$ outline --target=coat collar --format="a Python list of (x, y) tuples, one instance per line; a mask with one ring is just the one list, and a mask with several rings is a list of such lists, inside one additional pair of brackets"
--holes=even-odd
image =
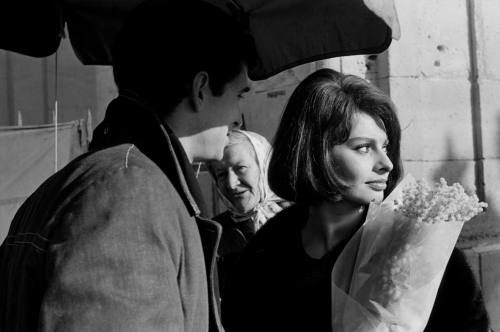
[(109, 104), (103, 122), (94, 130), (93, 139), (90, 145), (90, 151), (125, 143), (133, 143), (169, 177), (179, 194), (183, 199), (192, 216), (208, 217), (206, 206), (200, 188), (185, 151), (180, 142), (173, 132), (139, 96), (129, 91), (125, 91)]

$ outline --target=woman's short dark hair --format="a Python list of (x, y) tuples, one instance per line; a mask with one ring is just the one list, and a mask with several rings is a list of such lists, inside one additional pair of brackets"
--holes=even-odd
[(167, 114), (173, 110), (189, 93), (194, 76), (201, 71), (206, 71), (209, 75), (209, 83), (214, 96), (222, 96), (226, 84), (235, 79), (242, 69), (242, 64), (252, 67), (256, 59), (256, 52), (253, 38), (243, 30), (241, 26), (222, 10), (206, 2), (193, 0), (173, 1), (150, 0), (139, 5), (129, 16), (113, 45), (112, 56), (114, 79), (119, 90), (127, 89), (139, 94), (155, 111)]
[(339, 201), (343, 192), (349, 187), (334, 172), (335, 164), (331, 154), (333, 147), (347, 141), (353, 126), (353, 118), (357, 112), (363, 112), (383, 122), (389, 141), (388, 156), (393, 164), (393, 168), (389, 175), (388, 185), (385, 194), (389, 193), (400, 180), (403, 174), (402, 163), (400, 159), (400, 149), (401, 131), (395, 105), (386, 94), (373, 85), (356, 76), (342, 74), (330, 69), (321, 69), (311, 74), (299, 84), (291, 96), (283, 113), (279, 127), (273, 141), (273, 151), (268, 174), (270, 187), (279, 196), (287, 200), (300, 203), (311, 204), (323, 201)]

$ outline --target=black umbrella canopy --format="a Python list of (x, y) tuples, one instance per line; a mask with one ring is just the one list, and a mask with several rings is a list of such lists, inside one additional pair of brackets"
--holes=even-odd
[(308, 62), (342, 56), (364, 54), (378, 54), (387, 49), (391, 43), (392, 37), (399, 38), (399, 26), (393, 0), (377, 0), (372, 4), (372, 0), (282, 0), (278, 1), (262, 0), (243, 0), (238, 3), (240, 21), (244, 22), (249, 32), (254, 36), (259, 57), (257, 66), (250, 71), (250, 79), (259, 80), (267, 78), (289, 68)]
[[(393, 0), (214, 0), (205, 0), (219, 7), (239, 20), (255, 39), (258, 55), (257, 65), (248, 72), (251, 80), (262, 80), (289, 68), (308, 62), (340, 56), (381, 53), (388, 48), (393, 38), (399, 39), (399, 25)], [(11, 32), (0, 35), (0, 48), (31, 56), (40, 57), (51, 55), (57, 50), (63, 30), (64, 21), (67, 25), (70, 41), (77, 57), (86, 65), (111, 65), (111, 46), (128, 14), (144, 0), (18, 0), (8, 4), (0, 5), (0, 29)]]
[(54, 0), (2, 0), (0, 3), (0, 48), (6, 50), (34, 57), (45, 57), (54, 53), (59, 46), (64, 24), (62, 18), (62, 13)]

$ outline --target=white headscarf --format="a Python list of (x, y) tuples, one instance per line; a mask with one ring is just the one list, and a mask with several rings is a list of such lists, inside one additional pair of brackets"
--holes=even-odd
[(256, 231), (269, 219), (283, 209), (277, 203), (288, 202), (277, 196), (269, 187), (267, 177), (268, 167), (271, 155), (271, 146), (266, 138), (256, 133), (237, 129), (232, 131), (243, 134), (249, 141), (255, 152), (256, 160), (259, 170), (260, 176), (258, 186), (260, 197), (258, 204), (249, 211), (244, 213), (239, 212), (227, 198), (221, 192), (217, 185), (217, 178), (213, 171), (212, 167), (209, 167), (209, 171), (216, 184), (219, 196), (227, 207), (230, 212), (231, 217), (235, 222), (239, 222), (252, 219)]

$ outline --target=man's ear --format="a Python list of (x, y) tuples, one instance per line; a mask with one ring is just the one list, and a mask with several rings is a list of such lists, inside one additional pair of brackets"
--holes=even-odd
[(203, 104), (207, 100), (208, 95), (211, 91), (209, 85), (209, 74), (205, 71), (199, 71), (194, 77), (192, 83), (192, 88), (191, 97), (194, 109), (197, 112), (199, 112)]

